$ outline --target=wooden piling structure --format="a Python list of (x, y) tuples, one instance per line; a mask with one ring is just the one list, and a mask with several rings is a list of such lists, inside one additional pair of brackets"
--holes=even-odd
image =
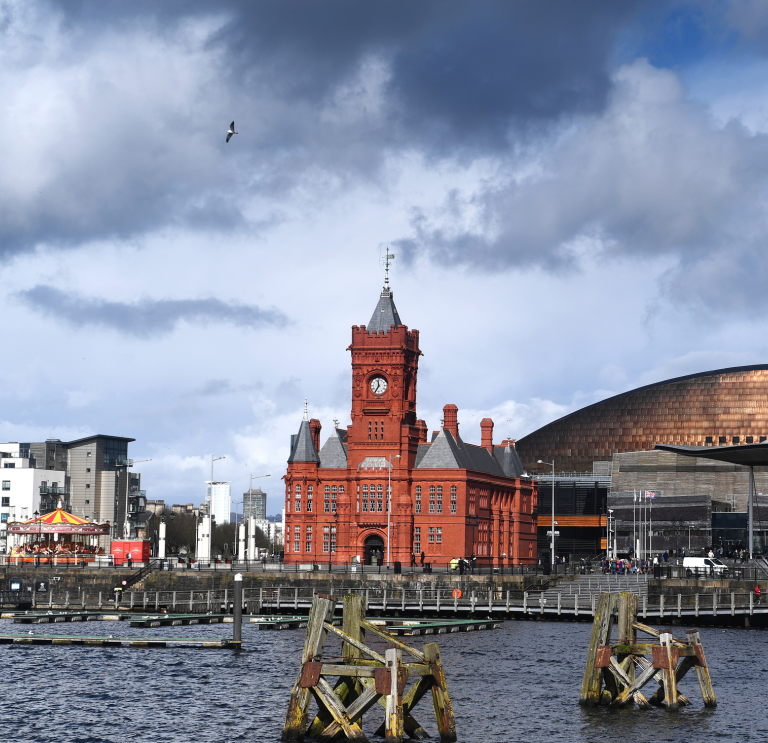
[[(441, 741), (456, 742), (455, 720), (438, 645), (430, 642), (421, 651), (365, 620), (365, 605), (362, 596), (347, 595), (344, 600), (342, 629), (332, 626), (336, 598), (319, 595), (314, 598), (308, 622), (300, 674), (292, 690), (282, 736), (284, 742), (302, 741), (306, 733), (315, 739), (328, 742), (340, 739), (367, 741), (362, 729), (363, 715), (378, 703), (384, 708), (384, 723), (375, 733), (394, 743), (401, 743), (405, 736), (421, 739), (429, 737), (413, 715), (413, 708), (427, 692), (432, 691), (434, 709)], [(329, 633), (341, 639), (341, 656), (338, 660), (329, 654), (326, 644)], [(365, 644), (366, 633), (388, 643), (383, 656)], [(314, 697), (319, 710), (310, 726), (308, 717), (309, 703)], [(336, 677), (335, 685), (330, 684), (327, 677)], [(408, 690), (408, 680), (415, 680)]]
[[(610, 594), (602, 593), (597, 602), (579, 703), (585, 706), (609, 705), (619, 707), (634, 700), (642, 709), (664, 702), (668, 710), (677, 710), (678, 706), (691, 703), (678, 689), (678, 685), (690, 668), (695, 668), (704, 704), (710, 708), (717, 705), (698, 629), (687, 630), (685, 640), (676, 639), (669, 629), (659, 631), (637, 621), (638, 597), (633, 593)], [(654, 679), (660, 686), (648, 700), (641, 692), (641, 688)], [(618, 614), (618, 638), (616, 643), (611, 642), (614, 613)], [(638, 630), (658, 640), (658, 644), (637, 641)]]

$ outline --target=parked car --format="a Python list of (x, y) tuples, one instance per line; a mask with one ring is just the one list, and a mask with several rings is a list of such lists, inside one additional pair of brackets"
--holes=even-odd
[(685, 557), (683, 560), (683, 565), (686, 571), (686, 577), (692, 577), (695, 575), (713, 575), (719, 577), (724, 577), (728, 572), (728, 566), (716, 558), (702, 557)]

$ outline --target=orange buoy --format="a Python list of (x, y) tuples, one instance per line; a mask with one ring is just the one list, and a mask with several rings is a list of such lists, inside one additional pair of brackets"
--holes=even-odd
[(452, 594), (455, 599), (460, 599), (462, 595), (462, 591), (459, 589), (454, 589), (453, 593)]

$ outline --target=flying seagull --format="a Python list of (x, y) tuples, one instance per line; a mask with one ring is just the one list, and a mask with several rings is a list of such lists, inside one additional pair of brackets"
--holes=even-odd
[(227, 134), (226, 142), (228, 143), (233, 135), (239, 133), (235, 131), (235, 124), (234, 120), (231, 124)]

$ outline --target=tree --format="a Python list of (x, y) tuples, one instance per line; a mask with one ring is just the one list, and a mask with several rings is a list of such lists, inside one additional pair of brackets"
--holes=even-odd
[[(197, 519), (193, 514), (172, 514), (170, 510), (165, 510), (162, 515), (165, 519), (166, 527), (166, 555), (177, 554), (183, 548), (190, 552), (194, 552), (196, 543)], [(155, 516), (148, 531), (148, 538), (154, 543), (155, 535), (159, 530), (160, 516)]]

